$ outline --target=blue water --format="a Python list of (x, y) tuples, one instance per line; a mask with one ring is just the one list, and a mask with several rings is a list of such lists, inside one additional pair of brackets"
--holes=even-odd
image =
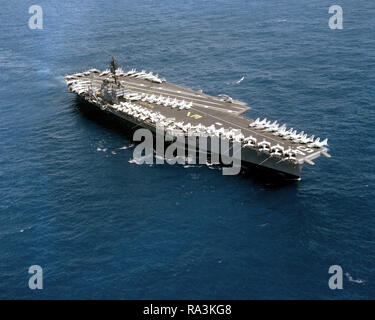
[[(28, 25), (30, 0), (4, 3), (0, 12), (0, 298), (38, 298), (187, 299), (193, 298), (256, 299), (362, 299), (375, 298), (374, 138), (375, 134), (375, 4), (371, 1), (329, 1), (317, 0), (145, 1), (38, 1), (44, 12), (44, 30), (29, 30)], [(136, 67), (157, 72), (169, 81), (215, 95), (223, 93), (247, 102), (253, 109), (247, 113), (250, 117), (267, 116), (309, 133), (329, 138), (332, 159), (322, 158), (316, 160), (316, 166), (304, 166), (302, 181), (286, 185), (263, 181), (248, 175), (224, 177), (219, 169), (162, 165), (138, 165), (131, 161), (133, 154), (132, 141), (119, 132), (87, 117), (78, 109), (74, 96), (66, 91), (63, 75), (96, 67), (103, 70), (114, 54), (125, 69)], [(328, 7), (339, 3), (344, 9), (344, 30), (331, 30), (328, 26)], [(35, 264), (43, 267), (44, 289), (33, 291), (28, 288), (28, 267)], [(328, 268), (336, 264), (342, 267), (344, 274), (343, 290), (330, 290)]]

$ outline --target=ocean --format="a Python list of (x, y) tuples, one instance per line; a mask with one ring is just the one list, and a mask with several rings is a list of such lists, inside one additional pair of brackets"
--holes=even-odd
[[(375, 299), (375, 196), (374, 192), (375, 130), (375, 5), (372, 1), (278, 0), (156, 1), (152, 0), (122, 1), (38, 1), (43, 10), (43, 30), (32, 30), (28, 26), (30, 1), (21, 0), (4, 4), (0, 13), (0, 257), (0, 299)], [(264, 180), (251, 174), (223, 176), (219, 168), (203, 166), (139, 165), (133, 158), (134, 145), (131, 137), (82, 113), (74, 96), (67, 91), (63, 76), (91, 68), (105, 69), (113, 54), (125, 70), (132, 68), (151, 70), (174, 83), (216, 95), (225, 93), (248, 104), (253, 108), (246, 113), (250, 118), (266, 117), (329, 140), (331, 159), (318, 158), (315, 166), (305, 165), (301, 181), (292, 183)], [(339, 4), (343, 10), (343, 30), (332, 30), (329, 26), (329, 6)], [(39, 265), (43, 270), (43, 290), (31, 290), (28, 285), (31, 265)], [(327, 272), (332, 265), (341, 266), (343, 273), (343, 289), (332, 290), (327, 283), (332, 275)]]

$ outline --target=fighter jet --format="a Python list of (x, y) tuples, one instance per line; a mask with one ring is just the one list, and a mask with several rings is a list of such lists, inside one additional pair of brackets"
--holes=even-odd
[(326, 146), (328, 146), (328, 138), (327, 138), (320, 142), (320, 138), (317, 138), (315, 141), (307, 145), (310, 147), (319, 148)]

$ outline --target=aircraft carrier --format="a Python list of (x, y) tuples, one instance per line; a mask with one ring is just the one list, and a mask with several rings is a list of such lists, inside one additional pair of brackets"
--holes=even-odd
[(187, 136), (199, 134), (227, 139), (233, 143), (239, 143), (241, 147), (241, 163), (244, 167), (248, 164), (270, 169), (288, 177), (300, 179), (303, 164), (314, 165), (313, 160), (320, 156), (330, 157), (327, 146), (328, 139), (321, 140), (305, 133), (267, 119), (259, 119), (254, 120), (241, 115), (250, 109), (247, 104), (236, 100), (226, 95), (211, 96), (204, 93), (169, 83), (151, 72), (132, 70), (124, 72), (112, 58), (108, 69), (101, 71), (95, 69), (64, 76), (69, 90), (88, 102), (90, 106), (122, 120), (132, 126), (139, 126), (150, 129), (155, 133), (157, 125), (162, 125), (165, 129), (166, 134), (175, 135), (180, 134)]

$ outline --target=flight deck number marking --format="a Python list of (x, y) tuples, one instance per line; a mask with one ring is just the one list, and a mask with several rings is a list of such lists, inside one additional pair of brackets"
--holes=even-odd
[(191, 114), (190, 110), (187, 114), (187, 116), (192, 118), (197, 119), (201, 118), (202, 116), (198, 114)]

